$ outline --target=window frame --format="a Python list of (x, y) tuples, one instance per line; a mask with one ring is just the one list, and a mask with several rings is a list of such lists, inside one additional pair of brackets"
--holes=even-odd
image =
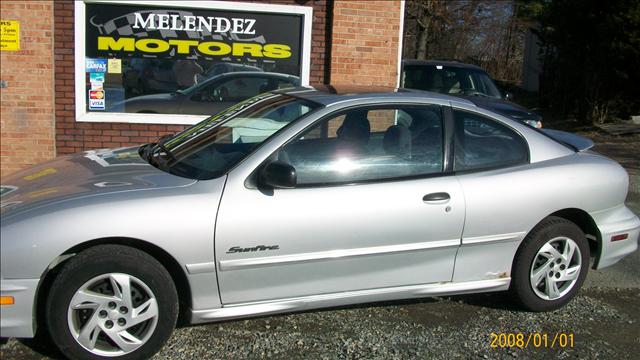
[(375, 110), (405, 107), (440, 107), (442, 120), (443, 132), (443, 167), (442, 171), (433, 173), (363, 180), (320, 183), (298, 184), (292, 189), (277, 189), (280, 190), (288, 190), (361, 185), (416, 180), (434, 178), (455, 175), (453, 171), (454, 131), (454, 120), (452, 116), (451, 106), (437, 103), (401, 102), (385, 102), (381, 103), (361, 105), (355, 105), (342, 108), (325, 115), (313, 122), (292, 136), (269, 155), (251, 174), (245, 181), (245, 186), (249, 188), (255, 189), (259, 188), (257, 179), (259, 174), (265, 166), (272, 162), (278, 153), (289, 144), (299, 138), (299, 136), (320, 123), (344, 115), (349, 111), (361, 109)]
[[(467, 109), (452, 107), (454, 108), (450, 108), (453, 133), (451, 165), (451, 170), (454, 174), (459, 175), (488, 171), (511, 168), (531, 164), (531, 155), (530, 148), (525, 136), (517, 129), (504, 122), (481, 113), (475, 112)], [(455, 170), (455, 151), (460, 148), (460, 139), (454, 112), (456, 111), (470, 114), (481, 118), (489, 122), (497, 123), (511, 131), (517, 136), (524, 145), (526, 156), (525, 160), (521, 162), (509, 164), (475, 168), (473, 169)]]
[[(193, 125), (205, 119), (211, 115), (159, 114), (129, 113), (123, 112), (100, 112), (87, 110), (85, 62), (86, 53), (85, 49), (86, 4), (136, 5), (140, 5), (140, 0), (75, 0), (74, 5), (74, 49), (75, 73), (74, 77), (75, 93), (75, 122), (125, 123), (146, 124), (181, 125)], [(309, 6), (288, 5), (242, 2), (231, 2), (215, 0), (198, 1), (186, 0), (178, 2), (163, 0), (149, 0), (144, 2), (143, 6), (152, 6), (176, 8), (214, 9), (240, 11), (299, 15), (303, 17), (301, 53), (300, 79), (301, 85), (305, 86), (309, 84), (311, 57), (311, 45), (313, 14), (313, 8)]]

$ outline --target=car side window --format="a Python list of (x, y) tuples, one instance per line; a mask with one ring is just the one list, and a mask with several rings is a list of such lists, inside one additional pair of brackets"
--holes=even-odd
[(528, 147), (524, 139), (512, 129), (498, 122), (482, 116), (463, 111), (455, 110), (454, 114), (456, 130), (456, 140), (454, 170), (461, 171), (504, 167), (528, 163)]
[(234, 77), (230, 79), (203, 89), (201, 93), (195, 95), (193, 99), (197, 101), (222, 102), (239, 102), (265, 92), (270, 82), (278, 80), (274, 80), (262, 77)]
[(359, 108), (335, 115), (316, 124), (282, 148), (278, 155), (278, 160), (290, 163), (296, 169), (298, 185), (312, 185), (355, 182), (388, 179), (431, 174), (442, 172), (443, 156), (443, 127), (440, 106), (407, 106), (371, 109)]

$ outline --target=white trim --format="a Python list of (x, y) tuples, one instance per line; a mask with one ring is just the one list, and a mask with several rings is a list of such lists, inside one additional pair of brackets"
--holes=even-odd
[(203, 9), (212, 8), (224, 10), (232, 10), (252, 12), (304, 14), (312, 7), (292, 5), (280, 5), (257, 3), (238, 2), (232, 1), (202, 0), (181, 0), (183, 1), (167, 0), (85, 0), (80, 2), (95, 4), (103, 3), (107, 4), (128, 5), (154, 6), (159, 7), (171, 7), (192, 8)]
[(185, 265), (189, 274), (193, 275), (197, 274), (208, 273), (216, 273), (215, 262), (205, 262), (207, 263), (203, 263), (187, 264)]
[(396, 245), (379, 246), (362, 248), (334, 250), (308, 253), (260, 257), (239, 259), (223, 260), (219, 262), (221, 271), (241, 270), (260, 267), (321, 261), (337, 260), (347, 258), (363, 256), (367, 256), (433, 249), (437, 249), (449, 247), (456, 247), (460, 245), (460, 239), (455, 239), (451, 240), (444, 240), (416, 243)]
[(296, 7), (294, 8), (300, 8), (305, 9), (304, 13), (303, 28), (303, 32), (302, 37), (303, 41), (302, 45), (301, 74), (301, 86), (309, 86), (310, 71), (311, 49), (312, 30), (313, 16), (312, 12), (314, 8), (310, 7)]
[(500, 242), (505, 242), (520, 241), (526, 236), (527, 232), (518, 232), (514, 233), (510, 233), (494, 235), (483, 236), (473, 237), (466, 237), (462, 239), (462, 245), (477, 244), (483, 243), (481, 244)]
[[(128, 123), (151, 124), (176, 125), (193, 125), (206, 118), (208, 116), (202, 115), (191, 115), (169, 114), (130, 113), (106, 112), (94, 112), (81, 114), (79, 118), (76, 110), (76, 122), (107, 122)], [(161, 121), (157, 121), (160, 117)]]
[(76, 121), (80, 121), (84, 115), (88, 115), (86, 111), (86, 102), (85, 89), (86, 85), (85, 62), (85, 40), (86, 36), (85, 31), (85, 21), (86, 15), (84, 2), (80, 1), (76, 1), (74, 4), (74, 19), (75, 63), (75, 75), (74, 79), (75, 83), (75, 117)]
[(104, 112), (86, 112), (85, 55), (85, 33), (86, 3), (95, 3), (126, 5), (134, 5), (181, 8), (217, 9), (221, 10), (246, 11), (268, 13), (297, 14), (303, 16), (303, 27), (301, 57), (301, 85), (305, 86), (309, 85), (310, 73), (312, 25), (313, 19), (313, 8), (309, 6), (262, 4), (258, 3), (231, 2), (210, 0), (194, 1), (181, 1), (151, 0), (147, 1), (135, 0), (85, 0), (74, 2), (74, 26), (75, 48), (74, 56), (75, 64), (75, 122), (112, 122), (175, 125), (193, 125), (207, 116), (171, 114), (147, 114)]
[(402, 0), (401, 2), (399, 31), (398, 44), (398, 51), (397, 78), (397, 82), (396, 87), (400, 87), (401, 75), (402, 60), (403, 46), (403, 40), (404, 22), (405, 4), (405, 0)]

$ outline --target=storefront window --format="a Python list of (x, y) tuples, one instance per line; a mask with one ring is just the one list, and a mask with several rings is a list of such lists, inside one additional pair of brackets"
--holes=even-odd
[[(306, 7), (209, 1), (197, 2), (198, 8), (168, 7), (166, 2), (141, 1), (139, 6), (128, 3), (88, 2), (80, 4), (84, 12), (75, 12), (84, 18), (82, 55), (76, 54), (76, 61), (80, 56), (84, 64), (84, 72), (80, 75), (85, 101), (80, 117), (90, 117), (98, 113), (160, 114), (183, 115), (211, 115), (241, 101), (267, 91), (308, 84), (309, 67), (308, 50), (310, 34), (305, 33), (306, 22), (310, 21), (311, 8)], [(168, 117), (157, 116), (156, 122), (173, 123)]]

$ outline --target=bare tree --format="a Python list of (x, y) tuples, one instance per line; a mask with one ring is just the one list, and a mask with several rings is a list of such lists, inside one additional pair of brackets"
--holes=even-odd
[(406, 4), (405, 12), (404, 57), (422, 59), (453, 59), (474, 63), (483, 67), (494, 77), (512, 82), (520, 82), (521, 74), (525, 27), (518, 17), (518, 2), (514, 0), (502, 1), (472, 0), (443, 1), (433, 0), (408, 0)]

